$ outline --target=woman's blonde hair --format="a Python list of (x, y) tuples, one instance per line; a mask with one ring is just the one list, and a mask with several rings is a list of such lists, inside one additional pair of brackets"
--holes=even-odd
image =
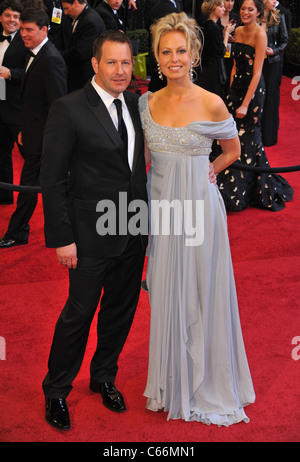
[(267, 12), (266, 7), (267, 0), (262, 0), (265, 9), (264, 11), (264, 15), (263, 15), (266, 20), (267, 24), (267, 26), (270, 26), (274, 24), (277, 25), (280, 23), (280, 14), (279, 10), (273, 10), (269, 12)]
[(224, 3), (223, 0), (204, 0), (204, 1), (201, 6), (201, 10), (204, 16), (209, 16), (216, 8), (217, 7)]
[(169, 32), (177, 31), (184, 34), (187, 44), (187, 51), (191, 54), (194, 68), (200, 61), (201, 40), (200, 39), (200, 29), (195, 19), (191, 18), (186, 13), (182, 12), (180, 13), (173, 13), (163, 17), (156, 21), (150, 28), (152, 39), (152, 45), (154, 56), (158, 62), (159, 49), (160, 41), (163, 35)]

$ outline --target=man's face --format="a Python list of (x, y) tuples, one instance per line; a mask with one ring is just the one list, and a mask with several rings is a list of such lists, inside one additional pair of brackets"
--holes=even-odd
[(20, 13), (9, 8), (5, 10), (4, 10), (1, 16), (0, 17), (0, 21), (2, 24), (4, 33), (7, 35), (11, 34), (15, 32), (20, 29)]
[(83, 5), (81, 4), (79, 4), (77, 0), (75, 0), (72, 4), (65, 2), (62, 1), (62, 6), (65, 14), (69, 16), (69, 17), (73, 19), (77, 19), (77, 18), (81, 12), (81, 10), (80, 5)]
[(99, 63), (95, 57), (92, 58), (92, 63), (95, 74), (96, 83), (107, 92), (116, 98), (128, 87), (132, 78), (133, 62), (131, 51), (129, 44), (110, 41), (104, 41), (102, 48), (102, 53)]
[(107, 0), (107, 2), (112, 9), (117, 10), (119, 9), (123, 2), (123, 0)]
[(24, 42), (25, 47), (29, 49), (33, 49), (41, 43), (47, 36), (47, 27), (45, 26), (41, 28), (34, 22), (21, 22), (20, 34)]

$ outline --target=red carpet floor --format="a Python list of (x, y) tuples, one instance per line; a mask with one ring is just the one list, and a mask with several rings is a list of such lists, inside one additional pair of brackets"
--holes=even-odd
[[(2, 349), (0, 364), (0, 442), (7, 442), (187, 442), (300, 442), (300, 350), (291, 342), (300, 335), (300, 239), (300, 172), (284, 174), (294, 188), (294, 198), (284, 210), (277, 213), (249, 208), (242, 212), (228, 214), (228, 223), (244, 339), (256, 393), (256, 403), (245, 409), (251, 421), (224, 428), (180, 421), (167, 421), (165, 413), (153, 413), (145, 409), (144, 387), (146, 382), (150, 310), (147, 294), (142, 291), (134, 323), (124, 350), (120, 358), (117, 385), (126, 397), (128, 412), (118, 416), (103, 407), (99, 396), (89, 391), (89, 365), (96, 343), (95, 331), (96, 319), (93, 323), (84, 361), (68, 399), (72, 428), (69, 432), (62, 433), (49, 426), (44, 419), (44, 401), (41, 386), (47, 367), (47, 361), (55, 323), (67, 297), (68, 281), (67, 271), (56, 262), (55, 251), (44, 248), (42, 206), (40, 201), (31, 222), (30, 241), (28, 245), (1, 251), (0, 258), (1, 277), (0, 282), (0, 339), (6, 346), (6, 360)], [(282, 82), (279, 141), (277, 146), (266, 149), (272, 167), (286, 166), (299, 164), (300, 101), (294, 101), (291, 96), (292, 87), (290, 79), (284, 78)], [(0, 210), (0, 236), (4, 234), (10, 216), (15, 206), (2, 206)], [(14, 157), (15, 178), (14, 183), (18, 184), (22, 160), (16, 151)]]

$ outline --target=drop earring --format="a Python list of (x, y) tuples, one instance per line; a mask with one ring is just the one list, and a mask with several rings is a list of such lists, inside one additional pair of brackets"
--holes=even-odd
[(193, 81), (193, 68), (194, 60), (193, 62), (192, 60), (191, 65), (189, 72), (189, 76), (191, 81)]
[(159, 63), (157, 63), (157, 68), (159, 79), (163, 80), (163, 76), (161, 71)]

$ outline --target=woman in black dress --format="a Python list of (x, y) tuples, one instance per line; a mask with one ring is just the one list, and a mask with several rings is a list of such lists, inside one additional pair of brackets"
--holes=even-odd
[(224, 98), (224, 86), (227, 79), (224, 62), (224, 56), (228, 42), (229, 36), (233, 31), (235, 27), (234, 23), (230, 21), (223, 29), (221, 25), (218, 21), (224, 14), (225, 10), (223, 0), (211, 0), (209, 1), (204, 1), (201, 8), (203, 13), (207, 18), (206, 22), (204, 23), (203, 32), (204, 40), (201, 60), (202, 64), (198, 78), (198, 84), (203, 88)]
[[(265, 86), (262, 71), (267, 43), (267, 37), (265, 32), (257, 23), (258, 16), (263, 13), (263, 5), (261, 0), (244, 0), (241, 4), (240, 13), (243, 26), (237, 28), (235, 32), (235, 42), (233, 49), (234, 63), (231, 76), (231, 84), (227, 101), (228, 108), (236, 120), (241, 146), (241, 155), (238, 161), (243, 165), (258, 167), (270, 167), (261, 139), (261, 120), (264, 102)], [(287, 181), (277, 174), (259, 173), (228, 168), (218, 175), (218, 185), (227, 209), (237, 211), (242, 210), (251, 205), (256, 207), (274, 211), (278, 211), (285, 207), (285, 201), (292, 200), (293, 190)]]
[(261, 27), (267, 32), (268, 44), (266, 52), (266, 58), (263, 67), (263, 72), (266, 88), (266, 92), (262, 122), (262, 138), (264, 146), (271, 146), (277, 143), (279, 123), (280, 88), (282, 73), (281, 56), (288, 44), (288, 34), (284, 15), (279, 13), (279, 10), (275, 10), (277, 0), (263, 0), (265, 9)]

